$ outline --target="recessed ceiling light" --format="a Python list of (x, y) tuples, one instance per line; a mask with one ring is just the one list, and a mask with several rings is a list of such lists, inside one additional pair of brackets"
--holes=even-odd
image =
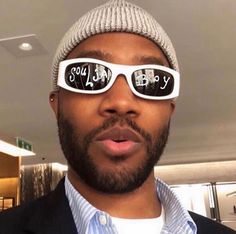
[(33, 49), (32, 45), (29, 43), (23, 42), (25, 43), (21, 43), (19, 46), (20, 49), (24, 51), (29, 51)]
[(44, 47), (40, 42), (36, 35), (34, 34), (29, 34), (31, 35), (20, 36), (8, 38), (0, 39), (0, 46), (4, 47), (7, 50), (13, 55), (16, 57), (25, 57), (32, 56), (43, 55), (47, 53), (47, 52)]

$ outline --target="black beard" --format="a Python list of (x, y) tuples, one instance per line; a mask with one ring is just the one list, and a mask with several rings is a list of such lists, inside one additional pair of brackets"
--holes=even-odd
[[(120, 194), (130, 192), (141, 186), (151, 173), (155, 165), (159, 160), (162, 154), (168, 139), (169, 131), (169, 122), (159, 133), (157, 138), (153, 140), (152, 139), (151, 135), (139, 127), (135, 122), (128, 118), (118, 116), (108, 119), (99, 127), (94, 129), (82, 138), (74, 125), (67, 119), (63, 115), (59, 110), (58, 121), (58, 130), (61, 147), (69, 165), (84, 182), (89, 186), (98, 191), (110, 194)], [(146, 157), (140, 163), (138, 167), (132, 170), (129, 170), (124, 167), (118, 170), (102, 171), (94, 162), (92, 158), (88, 153), (88, 149), (91, 142), (94, 137), (101, 132), (117, 124), (124, 124), (131, 128), (143, 137), (146, 143)]]

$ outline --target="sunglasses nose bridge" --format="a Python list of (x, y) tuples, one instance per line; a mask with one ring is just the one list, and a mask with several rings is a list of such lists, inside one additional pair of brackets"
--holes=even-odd
[(115, 80), (120, 77), (122, 77), (127, 80), (128, 77), (127, 76), (125, 73), (119, 72), (120, 73), (116, 74)]
[(114, 69), (111, 69), (116, 78), (119, 76), (123, 76), (127, 79), (129, 75), (130, 71), (130, 69), (128, 65), (126, 65), (114, 64), (116, 65), (112, 68)]
[(125, 81), (127, 86), (132, 93), (133, 93), (133, 90), (131, 78), (133, 72), (134, 72), (132, 67), (127, 65), (123, 65), (117, 64), (113, 67), (112, 72), (113, 79), (112, 86), (113, 86), (116, 81), (120, 78), (124, 80)]
[(128, 80), (131, 78), (131, 73), (128, 69), (127, 66), (121, 65), (116, 65), (115, 69), (113, 71), (114, 78), (114, 82), (118, 79), (116, 78), (123, 77), (125, 79), (129, 87), (130, 85)]
[(114, 86), (122, 84), (122, 85), (125, 89), (127, 88), (132, 94), (132, 89), (131, 85), (129, 81), (130, 78), (131, 80), (131, 73), (126, 65), (115, 65), (112, 70), (111, 68), (112, 74), (112, 83), (110, 88), (114, 88)]
[(112, 87), (113, 86), (117, 83), (118, 83), (118, 79), (119, 81), (120, 79), (124, 81), (125, 82), (127, 87), (130, 91), (131, 92), (133, 93), (133, 88), (130, 86), (132, 86), (132, 82), (128, 81), (132, 78), (130, 78), (131, 74), (120, 71), (118, 72), (117, 72), (113, 75), (116, 76), (112, 79), (114, 79), (112, 83)]

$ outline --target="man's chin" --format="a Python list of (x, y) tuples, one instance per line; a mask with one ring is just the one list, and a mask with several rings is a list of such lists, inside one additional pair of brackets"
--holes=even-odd
[[(152, 167), (147, 168), (146, 166), (140, 166), (132, 167), (124, 161), (127, 160), (119, 158), (119, 161), (116, 157), (116, 159), (107, 164), (106, 163), (102, 163), (98, 165), (91, 164), (89, 168), (87, 166), (83, 167), (83, 171), (73, 167), (73, 169), (82, 181), (88, 186), (100, 192), (111, 194), (121, 194), (133, 191), (142, 185), (152, 171)], [(75, 165), (74, 163), (70, 165)]]

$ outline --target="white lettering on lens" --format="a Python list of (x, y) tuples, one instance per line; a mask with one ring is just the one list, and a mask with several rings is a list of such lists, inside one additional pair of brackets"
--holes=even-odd
[[(85, 85), (87, 86), (90, 85), (88, 86), (93, 87), (94, 83), (93, 85), (93, 82), (90, 81), (90, 70), (88, 67), (88, 73), (86, 83)], [(92, 76), (92, 81), (93, 81), (94, 76), (93, 78)]]
[(86, 68), (81, 67), (83, 68), (77, 67), (72, 67), (70, 73), (68, 77), (70, 82), (74, 82), (77, 74), (78, 77), (78, 75), (85, 76), (86, 74)]
[[(81, 75), (85, 76), (86, 74), (86, 68), (84, 68), (82, 67), (81, 71)], [(78, 75), (79, 75), (79, 74), (78, 73)]]
[(107, 78), (108, 80), (108, 76), (107, 72), (103, 66), (98, 66), (94, 71), (92, 67), (92, 74), (91, 72), (89, 64), (88, 67), (79, 66), (77, 67), (72, 67), (68, 76), (68, 78), (70, 82), (74, 82), (75, 81), (77, 76), (79, 76), (83, 77), (86, 81), (85, 86), (95, 87), (94, 86), (94, 82), (99, 82), (100, 80), (104, 83)]
[(170, 80), (170, 77), (166, 78), (168, 77), (164, 76), (163, 79), (165, 83), (166, 84), (162, 87), (159, 88), (164, 89), (165, 89), (167, 85), (169, 80)]
[(160, 79), (158, 75), (154, 77), (155, 81), (155, 82), (159, 82)]
[(93, 76), (92, 80), (96, 82), (98, 81), (98, 78), (95, 77), (98, 76), (98, 69), (96, 68), (95, 70), (96, 76)]
[(136, 86), (147, 86), (149, 82), (145, 74), (140, 74), (142, 75), (137, 76), (135, 80), (136, 84)]
[(108, 77), (106, 70), (102, 67), (99, 69), (95, 69), (96, 74), (97, 75), (93, 77), (93, 81), (98, 82), (96, 81), (102, 80), (103, 83)]
[(75, 76), (74, 72), (76, 72), (76, 68), (74, 67), (71, 68), (71, 73), (68, 77), (70, 82), (74, 82), (75, 80)]

